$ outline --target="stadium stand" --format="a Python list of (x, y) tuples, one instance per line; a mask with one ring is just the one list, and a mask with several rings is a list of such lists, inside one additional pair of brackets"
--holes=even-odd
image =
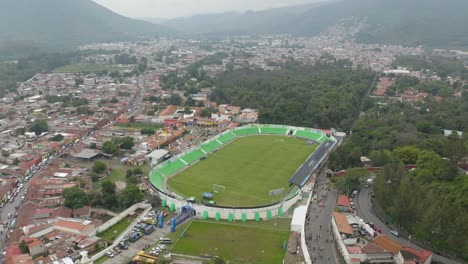
[(230, 132), (228, 133), (227, 133), (219, 137), (218, 140), (224, 144), (228, 143), (230, 141), (235, 138), (235, 135)]
[(320, 138), (326, 138), (321, 136), (323, 135), (309, 131), (301, 130), (297, 130), (295, 136), (308, 139), (310, 140), (319, 141)]
[(235, 130), (232, 132), (237, 136), (241, 136), (250, 135), (259, 134), (259, 132), (258, 127), (249, 127), (251, 128), (246, 128)]
[(157, 189), (162, 190), (163, 190), (163, 185), (165, 177), (157, 171), (155, 169), (152, 173), (151, 178), (151, 182)]
[(221, 146), (221, 145), (218, 141), (214, 140), (211, 140), (213, 141), (207, 143), (203, 145), (202, 144), (202, 148), (207, 152), (210, 153), (212, 152)]
[(187, 163), (189, 164), (193, 163), (193, 162), (198, 160), (205, 155), (202, 150), (198, 149), (196, 149), (186, 154), (182, 157), (180, 158), (183, 160)]
[(174, 160), (176, 161), (164, 163), (164, 165), (158, 170), (166, 176), (169, 176), (173, 174), (182, 169), (186, 165), (179, 159)]
[(287, 128), (282, 128), (266, 127), (262, 127), (261, 130), (262, 134), (270, 134), (285, 135), (288, 130)]

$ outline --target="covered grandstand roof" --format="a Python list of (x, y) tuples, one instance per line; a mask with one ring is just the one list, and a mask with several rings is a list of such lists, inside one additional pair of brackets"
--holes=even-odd
[(304, 163), (289, 180), (289, 183), (302, 187), (307, 183), (311, 176), (311, 172), (318, 168), (321, 163), (325, 158), (327, 154), (334, 146), (334, 142), (328, 140), (322, 143), (321, 143), (319, 147), (309, 157)]

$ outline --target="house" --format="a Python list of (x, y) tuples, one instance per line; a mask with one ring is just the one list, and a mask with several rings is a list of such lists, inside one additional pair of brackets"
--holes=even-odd
[(353, 229), (349, 223), (347, 218), (346, 215), (338, 212), (333, 212), (333, 220), (341, 237), (345, 237), (346, 238), (350, 237), (354, 234), (354, 230)]
[(43, 256), (46, 252), (44, 244), (41, 240), (37, 239), (34, 239), (28, 243), (29, 253), (32, 258), (38, 257), (39, 256)]
[(339, 195), (338, 199), (337, 206), (339, 212), (351, 212), (352, 210), (351, 205), (349, 199), (349, 197), (345, 195)]
[(430, 264), (432, 261), (432, 252), (425, 250), (419, 250), (408, 247), (405, 247), (401, 249), (399, 253), (396, 257), (396, 262), (399, 264), (411, 263), (418, 264)]
[(402, 248), (402, 246), (398, 243), (387, 236), (383, 235), (379, 235), (373, 239), (372, 242), (376, 244), (386, 250), (392, 253), (393, 255), (397, 255)]
[(89, 206), (83, 206), (83, 207), (72, 210), (72, 217), (75, 218), (89, 218), (91, 213), (91, 207)]
[(384, 263), (391, 263), (394, 261), (392, 253), (372, 242), (368, 242), (365, 246), (362, 247), (362, 251), (366, 256), (366, 263), (379, 263), (377, 262)]
[(145, 159), (153, 165), (156, 165), (160, 163), (165, 160), (166, 156), (167, 158), (169, 153), (167, 150), (163, 149), (157, 149), (145, 156)]

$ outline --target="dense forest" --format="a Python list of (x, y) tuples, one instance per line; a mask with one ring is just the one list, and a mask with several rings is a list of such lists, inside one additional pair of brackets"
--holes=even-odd
[[(330, 168), (334, 170), (346, 169), (361, 166), (359, 156), (368, 156), (373, 162), (374, 166), (383, 166), (383, 170), (377, 173), (374, 188), (377, 207), (385, 214), (387, 221), (406, 229), (417, 240), (423, 241), (436, 250), (468, 259), (468, 197), (468, 178), (458, 170), (457, 165), (465, 163), (468, 152), (468, 93), (464, 92), (462, 98), (454, 97), (453, 90), (450, 96), (437, 101), (431, 95), (422, 102), (412, 104), (399, 102), (383, 102), (378, 99), (368, 99), (365, 104), (365, 113), (359, 120), (346, 142), (331, 155)], [(442, 129), (464, 132), (462, 137), (454, 133), (448, 136), (443, 135)], [(403, 165), (417, 165), (414, 169), (407, 171)]]
[(345, 130), (349, 129), (358, 115), (363, 98), (370, 88), (375, 74), (366, 70), (352, 70), (348, 61), (338, 61), (334, 62), (319, 62), (315, 65), (309, 66), (294, 62), (286, 63), (280, 70), (272, 71), (266, 71), (259, 69), (243, 69), (225, 72), (216, 79), (215, 88), (211, 95), (211, 100), (221, 103), (228, 103), (245, 107), (259, 109), (259, 119), (261, 123), (283, 124), (325, 128), (333, 127)]

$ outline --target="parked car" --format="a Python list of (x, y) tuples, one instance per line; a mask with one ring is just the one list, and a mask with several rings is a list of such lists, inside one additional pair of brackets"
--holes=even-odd
[(115, 255), (113, 251), (108, 251), (104, 254), (107, 256), (113, 258)]
[(391, 232), (391, 234), (397, 237), (399, 237), (399, 235), (398, 231), (394, 230), (389, 231)]

